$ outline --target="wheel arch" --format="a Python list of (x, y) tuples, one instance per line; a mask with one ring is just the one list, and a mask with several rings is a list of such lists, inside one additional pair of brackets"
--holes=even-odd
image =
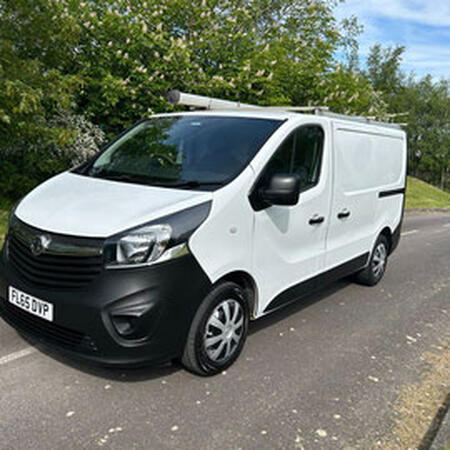
[(258, 294), (257, 286), (255, 281), (253, 277), (246, 271), (239, 270), (228, 273), (222, 277), (214, 283), (217, 284), (226, 281), (230, 281), (235, 283), (239, 285), (246, 292), (249, 305), (249, 308), (252, 318), (256, 317), (257, 310)]
[(379, 236), (383, 235), (387, 240), (389, 248), (388, 249), (388, 254), (390, 254), (392, 250), (393, 243), (391, 227), (385, 226), (381, 231), (378, 236)]

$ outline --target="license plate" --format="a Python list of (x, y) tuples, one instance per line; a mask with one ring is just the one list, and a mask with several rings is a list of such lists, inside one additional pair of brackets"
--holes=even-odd
[(11, 286), (9, 288), (9, 296), (8, 298), (9, 302), (27, 312), (41, 318), (51, 322), (53, 321), (54, 309), (52, 304), (48, 302), (38, 299)]

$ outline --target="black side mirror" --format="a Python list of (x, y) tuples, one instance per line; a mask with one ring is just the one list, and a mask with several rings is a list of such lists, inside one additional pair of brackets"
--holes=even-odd
[(271, 205), (283, 205), (288, 206), (297, 204), (299, 199), (300, 183), (300, 177), (295, 174), (274, 174), (270, 179), (268, 185), (260, 189), (261, 198), (267, 203)]

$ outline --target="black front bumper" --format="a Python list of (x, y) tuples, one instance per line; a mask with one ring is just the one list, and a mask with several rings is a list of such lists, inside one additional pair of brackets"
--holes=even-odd
[[(167, 361), (181, 355), (192, 320), (199, 305), (211, 287), (210, 281), (193, 256), (189, 254), (181, 258), (152, 266), (136, 269), (103, 270), (89, 285), (79, 289), (63, 290), (39, 287), (23, 279), (17, 271), (9, 265), (5, 255), (0, 255), (0, 316), (21, 333), (34, 339), (49, 347), (61, 350), (66, 355), (106, 365), (132, 366)], [(47, 322), (7, 302), (9, 285), (30, 295), (54, 304), (54, 322)], [(139, 336), (132, 336), (127, 339), (119, 335), (111, 317), (111, 311), (120, 314), (136, 307), (146, 312), (135, 321)]]

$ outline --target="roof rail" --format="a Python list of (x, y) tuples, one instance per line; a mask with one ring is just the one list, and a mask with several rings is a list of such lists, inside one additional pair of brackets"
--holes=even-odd
[(385, 127), (400, 129), (408, 124), (402, 123), (403, 124), (387, 122), (377, 120), (373, 117), (359, 116), (354, 116), (336, 113), (330, 111), (326, 111), (316, 110), (314, 114), (336, 119), (356, 122)]
[(173, 90), (168, 93), (167, 98), (168, 102), (174, 105), (182, 105), (194, 108), (199, 108), (213, 110), (258, 110), (288, 112), (307, 113), (337, 119), (394, 128), (399, 129), (407, 124), (400, 124), (387, 122), (377, 121), (374, 117), (356, 116), (334, 113), (330, 111), (329, 107), (323, 106), (279, 106), (267, 107), (248, 104), (218, 99), (216, 98), (184, 93), (177, 90)]

